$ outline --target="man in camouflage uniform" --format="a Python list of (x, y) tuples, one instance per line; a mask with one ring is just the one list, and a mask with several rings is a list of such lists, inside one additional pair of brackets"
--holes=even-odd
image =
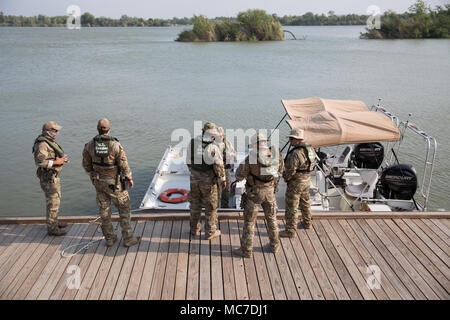
[(285, 170), (283, 174), (283, 178), (287, 183), (287, 187), (285, 196), (286, 206), (285, 211), (286, 225), (286, 229), (280, 232), (280, 237), (295, 237), (297, 228), (298, 218), (298, 207), (300, 202), (302, 217), (302, 224), (305, 229), (310, 229), (312, 224), (310, 204), (310, 173), (314, 168), (315, 154), (314, 150), (310, 144), (305, 143), (304, 138), (304, 131), (301, 129), (293, 129), (289, 136), (291, 147), (286, 156), (285, 161)]
[(58, 212), (60, 205), (61, 194), (60, 179), (59, 175), (62, 170), (63, 166), (68, 160), (63, 150), (55, 140), (59, 133), (62, 127), (55, 122), (49, 121), (44, 124), (42, 130), (42, 134), (37, 137), (33, 146), (33, 151), (35, 163), (37, 167), (37, 176), (40, 180), (40, 185), (45, 194), (46, 200), (46, 222), (49, 235), (61, 236), (67, 234), (64, 228), (68, 225), (63, 222), (58, 222)]
[(236, 157), (236, 152), (233, 146), (225, 137), (225, 130), (221, 127), (217, 127), (218, 131), (220, 135), (218, 140), (221, 142), (220, 146), (223, 153), (222, 156), (223, 156), (225, 171), (226, 182), (226, 186), (224, 189), (220, 188), (219, 196), (221, 204), (221, 208), (229, 208), (229, 200), (231, 192), (231, 172), (233, 159)]
[(267, 141), (264, 136), (259, 134), (252, 137), (250, 145), (251, 150), (246, 158), (239, 166), (236, 172), (236, 181), (240, 181), (246, 178), (246, 192), (243, 197), (244, 220), (243, 234), (241, 240), (241, 248), (234, 250), (234, 253), (243, 257), (248, 258), (252, 257), (254, 230), (254, 225), (257, 217), (259, 204), (261, 205), (264, 211), (271, 248), (274, 253), (278, 252), (279, 248), (279, 240), (277, 220), (276, 216), (277, 210), (274, 188), (278, 177), (283, 172), (283, 160), (279, 155), (278, 149), (272, 148), (268, 148)]
[(190, 202), (190, 229), (193, 236), (199, 235), (201, 229), (200, 218), (201, 218), (202, 204), (205, 208), (205, 237), (208, 241), (221, 235), (220, 230), (216, 230), (216, 226), (218, 219), (217, 215), (218, 199), (218, 189), (217, 184), (220, 183), (222, 188), (226, 188), (225, 171), (220, 149), (216, 140), (219, 135), (215, 124), (208, 122), (204, 126), (202, 135), (192, 139), (187, 149), (187, 155), (186, 162), (191, 173), (190, 178), (190, 192), (188, 197)]
[(111, 221), (111, 200), (118, 209), (119, 213), (124, 246), (129, 247), (139, 243), (140, 237), (134, 238), (130, 223), (131, 216), (130, 211), (130, 198), (126, 187), (126, 183), (132, 188), (134, 184), (132, 178), (125, 151), (117, 139), (108, 135), (110, 130), (110, 122), (106, 119), (99, 119), (97, 128), (99, 134), (86, 144), (83, 151), (83, 159), (82, 164), (84, 169), (89, 175), (96, 190), (96, 201), (100, 209), (99, 211), (102, 222), (101, 228), (108, 247), (112, 246), (117, 240)]

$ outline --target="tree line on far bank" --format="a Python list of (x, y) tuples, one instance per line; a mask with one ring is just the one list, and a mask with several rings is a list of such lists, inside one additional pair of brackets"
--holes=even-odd
[(419, 0), (409, 7), (408, 12), (400, 14), (390, 11), (385, 12), (381, 18), (381, 29), (366, 29), (366, 32), (361, 34), (361, 38), (370, 39), (412, 39), (435, 38), (450, 38), (450, 4), (447, 4), (443, 7), (438, 5), (433, 11), (423, 0)]
[[(115, 19), (103, 17), (96, 17), (87, 11), (81, 17), (81, 25), (84, 27), (162, 27), (182, 25), (193, 25), (194, 21), (194, 17), (189, 18), (185, 17), (181, 18), (164, 19), (152, 18), (147, 19), (122, 15), (120, 19)], [(346, 14), (348, 15), (336, 15), (333, 11), (329, 11), (327, 15), (308, 12), (302, 15), (294, 15), (290, 16), (286, 15), (280, 17), (275, 14), (271, 15), (275, 21), (279, 22), (283, 25), (301, 25), (305, 26), (310, 25), (364, 25), (369, 15)], [(0, 11), (0, 26), (23, 27), (65, 27), (68, 15), (58, 16), (51, 16), (41, 15), (28, 17), (11, 15), (5, 15)], [(236, 21), (238, 18), (230, 17), (217, 17), (209, 20), (213, 22), (222, 21)]]

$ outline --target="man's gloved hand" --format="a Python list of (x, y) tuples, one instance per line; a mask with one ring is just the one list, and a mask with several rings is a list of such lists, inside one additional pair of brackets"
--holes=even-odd
[(56, 160), (53, 161), (53, 165), (62, 165), (66, 162), (68, 162), (68, 158), (65, 154), (63, 157), (59, 158), (57, 156)]

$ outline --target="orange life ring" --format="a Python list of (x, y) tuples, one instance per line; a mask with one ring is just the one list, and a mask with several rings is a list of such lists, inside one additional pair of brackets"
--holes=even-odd
[[(160, 201), (167, 203), (180, 203), (185, 202), (189, 199), (188, 198), (189, 191), (185, 189), (177, 189), (173, 188), (175, 189), (168, 189), (161, 193), (159, 196)], [(176, 193), (183, 195), (179, 197), (175, 197), (170, 199), (170, 196)]]

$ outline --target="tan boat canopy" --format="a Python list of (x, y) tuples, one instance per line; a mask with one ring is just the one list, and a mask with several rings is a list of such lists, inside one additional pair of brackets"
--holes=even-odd
[(323, 99), (316, 97), (291, 100), (282, 100), (282, 103), (291, 120), (286, 120), (291, 128), (302, 128), (305, 132), (305, 141), (309, 143), (314, 147), (332, 146), (332, 145), (390, 141), (398, 141), (400, 138), (400, 132), (396, 125), (386, 116), (381, 113), (369, 110), (367, 106), (362, 101), (350, 100), (337, 100)]

